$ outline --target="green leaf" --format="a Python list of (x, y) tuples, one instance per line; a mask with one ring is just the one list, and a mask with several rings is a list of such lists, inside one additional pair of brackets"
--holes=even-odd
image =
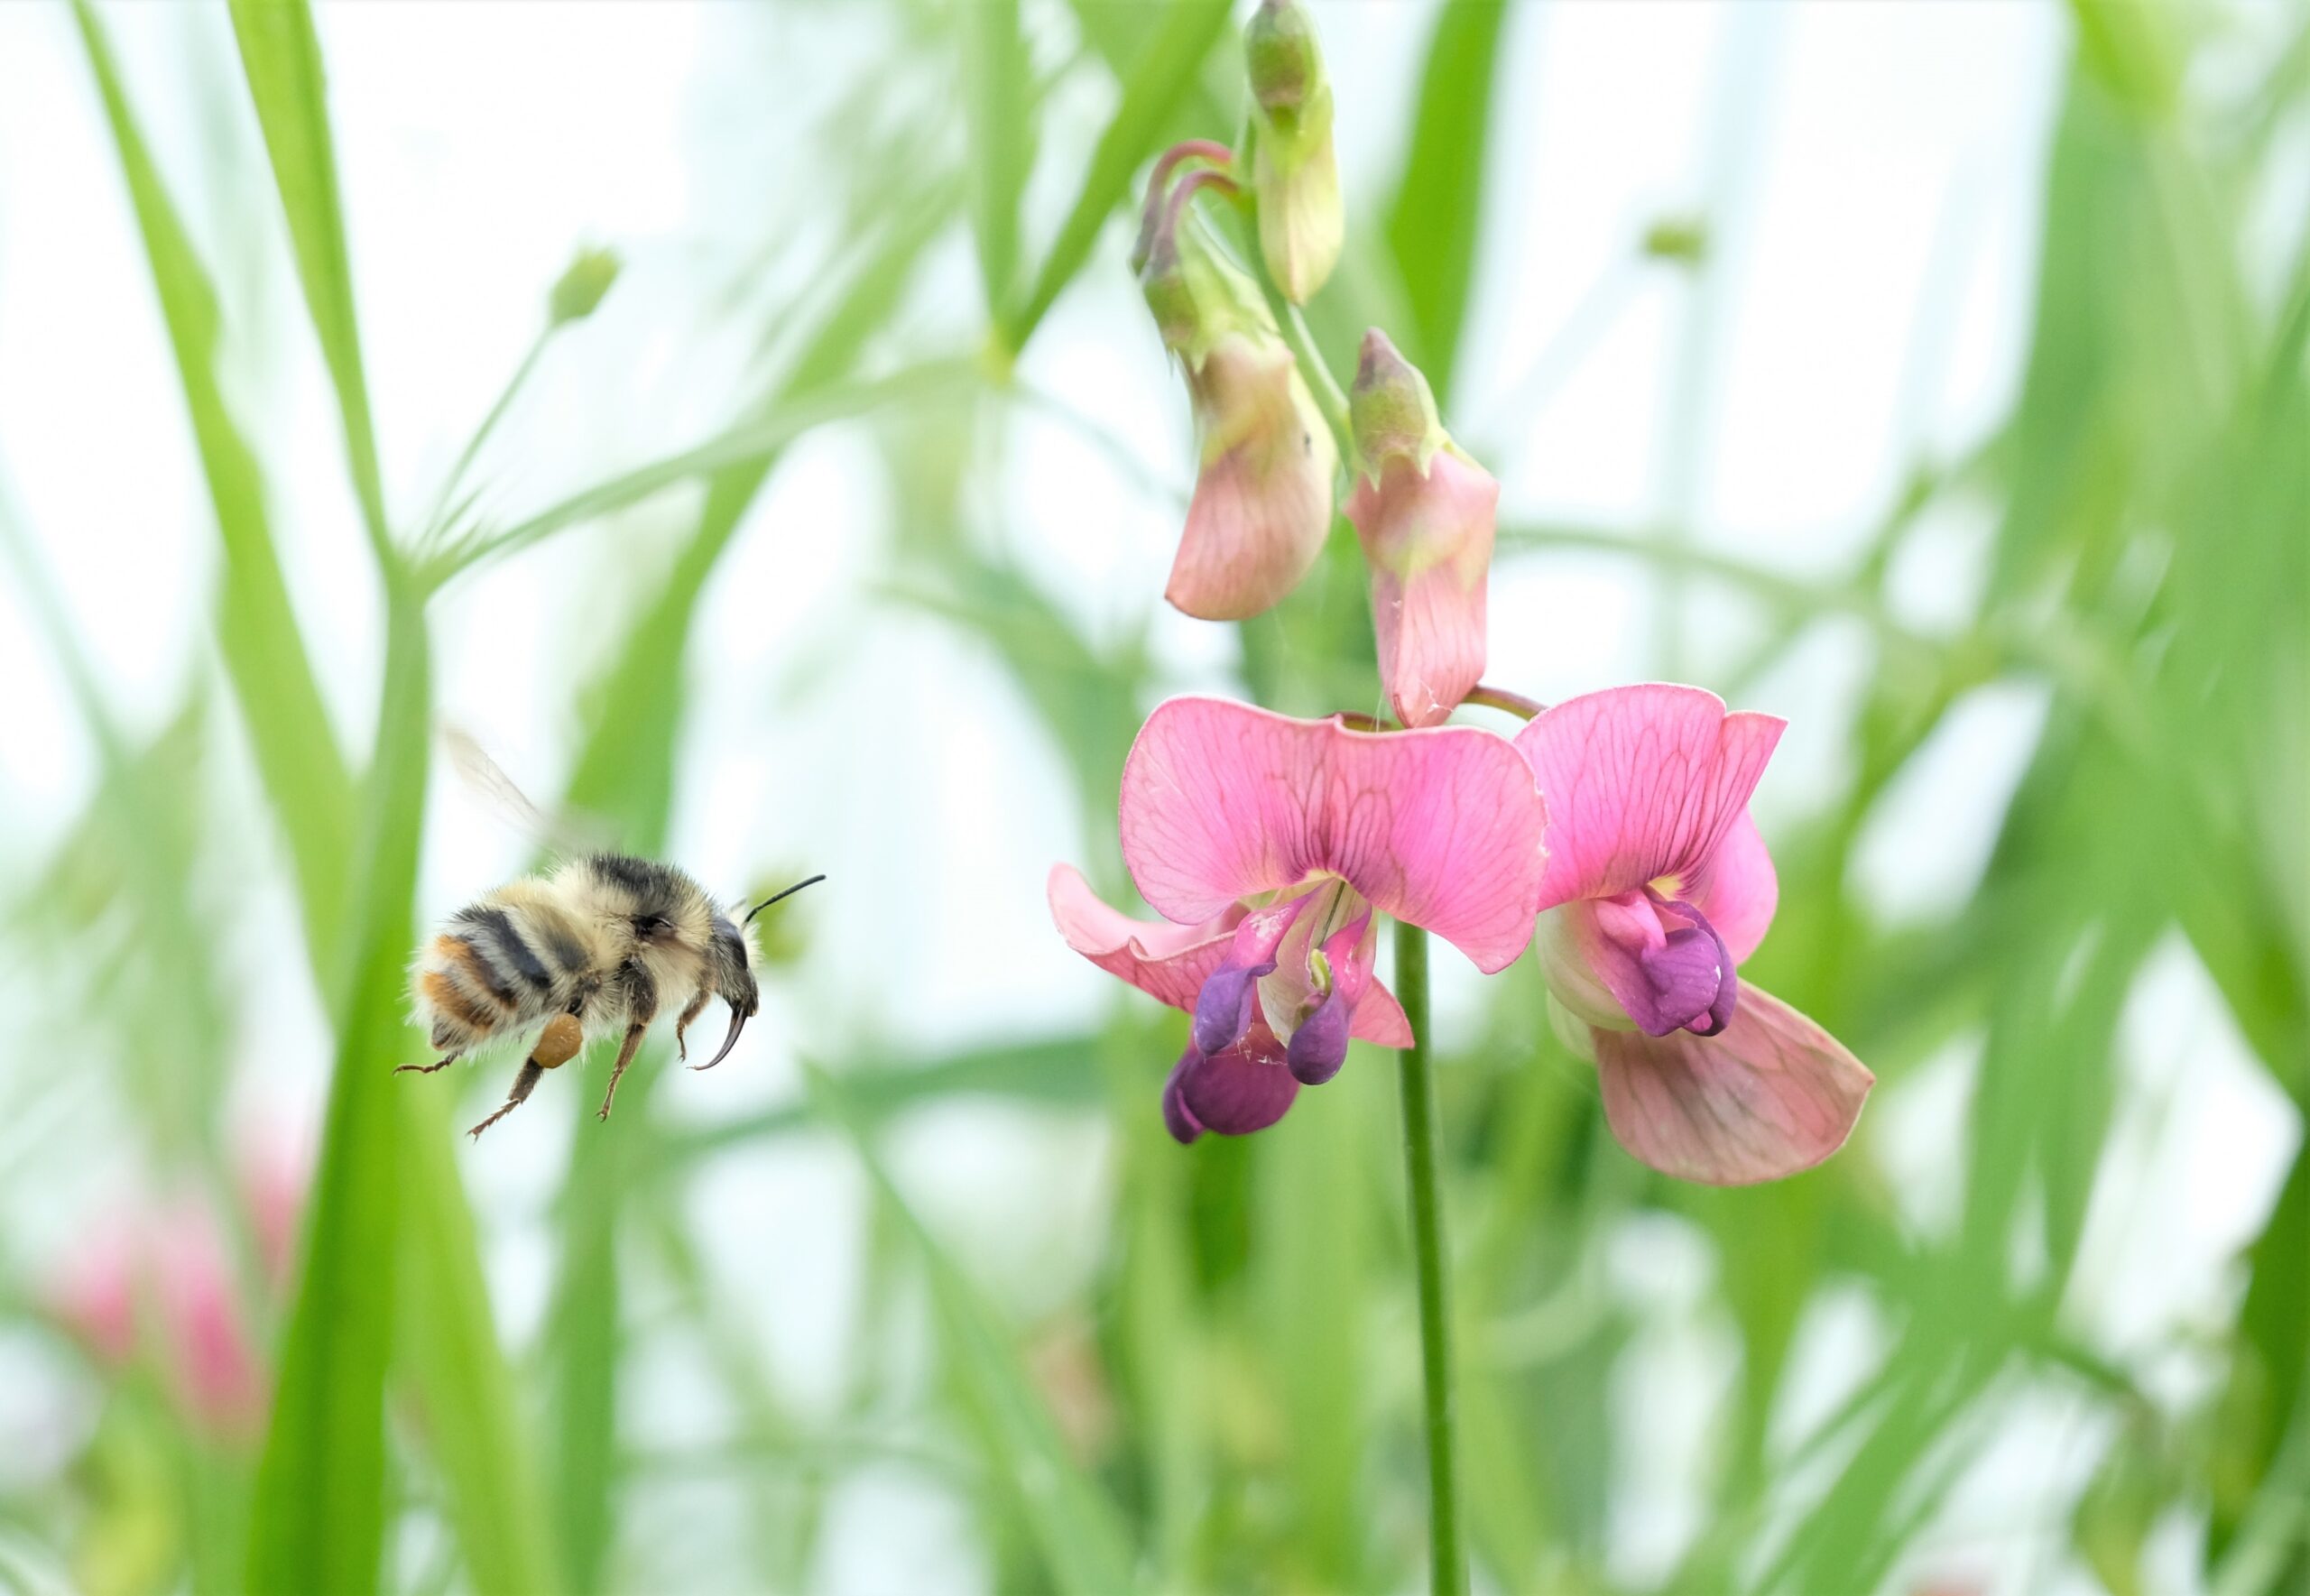
[(389, 561), (391, 546), (361, 350), (326, 96), (325, 77), (310, 12), (305, 0), (231, 0), (231, 14), (248, 87), (262, 127), (309, 310), (337, 396), (352, 481), (370, 538), (381, 561)]
[(1006, 1329), (910, 1207), (878, 1158), (870, 1131), (836, 1079), (814, 1069), (808, 1074), (812, 1098), (831, 1123), (846, 1135), (885, 1206), (898, 1216), (922, 1259), (947, 1357), (986, 1453), (990, 1475), (1010, 1490), (1055, 1586), (1064, 1591), (1111, 1596), (1137, 1587), (1130, 1543), (1115, 1505), (1068, 1455), (1051, 1416), (1023, 1367)]
[(129, 106), (104, 32), (87, 0), (75, 0), (74, 14), (100, 91), (167, 325), (222, 543), (224, 559), (216, 628), (218, 646), (245, 721), (263, 782), (290, 849), (310, 940), (317, 949), (333, 948), (343, 915), (346, 859), (352, 846), (355, 802), (351, 777), (328, 722), (309, 655), (289, 599), (265, 506), (264, 488), (256, 458), (225, 403), (219, 375), (220, 324), (215, 291), (165, 189)]
[(1012, 298), (1019, 269), (1021, 199), (1033, 163), (1035, 94), (1017, 0), (972, 0), (960, 8), (964, 100), (971, 140), (972, 217), (990, 317), (999, 317)]
[(1078, 196), (1043, 262), (1025, 302), (999, 327), (1002, 346), (1013, 357), (1021, 351), (1057, 298), (1085, 263), (1107, 217), (1126, 193), (1133, 172), (1149, 155), (1173, 106), (1187, 90), (1229, 14), (1227, 0), (1171, 0), (1158, 31), (1123, 83), (1121, 100), (1094, 150)]
[[(553, 1554), (529, 1444), (496, 1340), (475, 1226), (452, 1158), (457, 1134), (448, 1117), (449, 1094), (407, 1089), (423, 1077), (395, 1084), (400, 1113), (402, 1212), (397, 1352), (413, 1374), (420, 1392), (427, 1439), (453, 1492), (448, 1504), (471, 1588), (511, 1596), (556, 1588)], [(404, 1047), (422, 1041), (408, 1031)]]
[(897, 401), (931, 397), (961, 390), (982, 380), (977, 363), (963, 359), (932, 359), (881, 378), (833, 385), (799, 396), (704, 443), (623, 473), (568, 497), (505, 529), (473, 535), (448, 548), (425, 572), (426, 581), (435, 586), (475, 566), (528, 547), (561, 530), (608, 513), (686, 481), (739, 468), (762, 466), (803, 433), (827, 422), (858, 416)]
[[(378, 1586), (385, 1517), (384, 1385), (392, 1352), (402, 1177), (394, 1065), (412, 1058), (421, 1043), (404, 1025), (402, 996), (430, 742), (430, 666), (422, 614), (400, 594), (389, 612), (388, 655), (374, 762), (365, 798), (352, 964), (319, 1166), (315, 1173), (299, 1290), (284, 1342), (269, 1434), (260, 1466), (251, 1528), (250, 1587), (262, 1591), (366, 1591)], [(456, 1425), (464, 1416), (435, 1407), (436, 1422)]]
[(1499, 0), (1447, 0), (1437, 15), (1428, 49), (1408, 153), (1386, 223), (1386, 238), (1403, 281), (1413, 322), (1409, 352), (1446, 406), (1474, 271), (1488, 163), (1488, 138), (1501, 33), (1510, 8)]

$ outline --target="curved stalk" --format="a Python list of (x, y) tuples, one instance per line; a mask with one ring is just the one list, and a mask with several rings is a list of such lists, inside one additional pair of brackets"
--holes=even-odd
[(1450, 1333), (1448, 1262), (1441, 1202), (1439, 1114), (1431, 1064), (1426, 932), (1399, 920), (1394, 927), (1396, 991), (1415, 1039), (1400, 1055), (1410, 1232), (1415, 1259), (1424, 1372), (1425, 1423), (1431, 1502), (1432, 1590), (1439, 1596), (1464, 1596), (1468, 1584), (1459, 1520), (1455, 1454), (1456, 1423)]

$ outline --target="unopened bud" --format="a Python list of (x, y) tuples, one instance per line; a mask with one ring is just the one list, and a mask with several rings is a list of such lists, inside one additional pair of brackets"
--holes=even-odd
[(550, 325), (558, 327), (586, 318), (592, 314), (614, 283), (622, 267), (618, 256), (605, 248), (582, 248), (551, 289), (548, 306)]
[(1435, 452), (1449, 441), (1441, 425), (1430, 384), (1420, 372), (1403, 358), (1384, 333), (1374, 328), (1364, 336), (1350, 400), (1352, 431), (1360, 470), (1376, 480), (1390, 459), (1407, 457), (1424, 475)]
[(1270, 117), (1280, 121), (1296, 115), (1323, 80), (1321, 59), (1311, 16), (1306, 6), (1290, 0), (1265, 0), (1244, 26), (1243, 40), (1247, 75), (1253, 99)]
[(1365, 337), (1351, 399), (1352, 429), (1361, 478), (1344, 508), (1368, 562), (1376, 649), (1383, 688), (1397, 715), (1408, 727), (1440, 724), (1480, 680), (1486, 648), (1486, 579), (1493, 547), (1498, 484), (1482, 467), (1453, 446), (1439, 420), (1430, 385), (1378, 329)]
[(1301, 0), (1264, 0), (1244, 30), (1245, 62), (1258, 129), (1252, 159), (1261, 252), (1270, 275), (1289, 300), (1302, 304), (1320, 288), (1335, 266), (1344, 241), (1344, 222), (1333, 137), (1334, 102), (1310, 14)]

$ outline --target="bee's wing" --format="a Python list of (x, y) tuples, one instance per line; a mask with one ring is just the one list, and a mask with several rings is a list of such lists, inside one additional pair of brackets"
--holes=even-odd
[(468, 733), (456, 726), (444, 726), (441, 736), (454, 769), (470, 791), (498, 815), (500, 819), (540, 847), (558, 854), (573, 855), (605, 851), (614, 846), (616, 841), (608, 825), (593, 816), (549, 815), (527, 797)]

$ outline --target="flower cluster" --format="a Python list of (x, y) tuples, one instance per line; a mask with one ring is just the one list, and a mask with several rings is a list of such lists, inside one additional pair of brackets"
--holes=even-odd
[[(1141, 894), (1163, 919), (1138, 921), (1102, 902), (1072, 866), (1051, 871), (1049, 906), (1070, 947), (1147, 993), (1190, 1014), (1187, 1043), (1161, 1092), (1164, 1120), (1177, 1139), (1261, 1130), (1342, 1067), (1351, 1038), (1399, 1049), (1414, 1043), (1407, 1016), (1374, 971), (1378, 914), (1433, 932), (1491, 975), (1536, 946), (1556, 1032), (1598, 1071), (1607, 1122), (1631, 1153), (1666, 1174), (1717, 1184), (1773, 1179), (1815, 1165), (1843, 1143), (1873, 1078), (1819, 1026), (1738, 977), (1774, 915), (1778, 879), (1748, 805), (1784, 725), (1693, 687), (1657, 683), (1602, 691), (1537, 711), (1514, 739), (1446, 723), (1482, 678), (1498, 484), (1446, 432), (1430, 384), (1380, 330), (1367, 333), (1337, 440), (1280, 321), (1320, 288), (1339, 251), (1342, 226), (1330, 93), (1307, 12), (1293, 0), (1265, 0), (1245, 31), (1253, 144), (1247, 158), (1215, 143), (1178, 145), (1153, 168), (1134, 264), (1164, 343), (1182, 364), (1197, 425), (1201, 467), (1166, 597), (1199, 619), (1245, 620), (1278, 604), (1314, 564), (1330, 530), (1343, 444), (1352, 486), (1343, 507), (1366, 559), (1381, 688), (1401, 729), (1291, 718), (1222, 699), (1173, 698), (1150, 715), (1123, 766), (1118, 810), (1122, 853)], [(1254, 205), (1264, 290), (1192, 211), (1201, 191)]]

